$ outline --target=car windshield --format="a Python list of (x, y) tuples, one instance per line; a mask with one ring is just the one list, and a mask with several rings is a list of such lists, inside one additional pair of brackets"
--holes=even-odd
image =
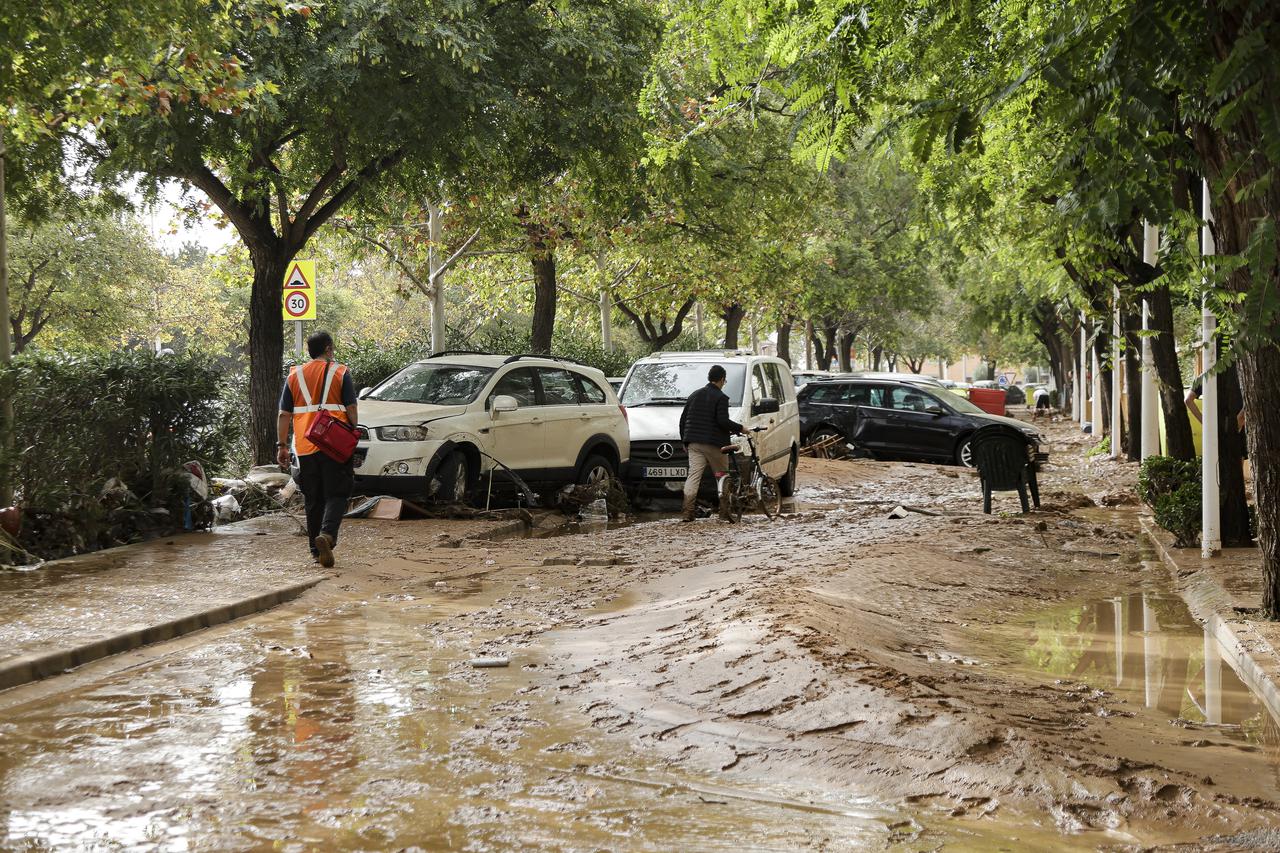
[[(693, 362), (663, 362), (640, 363), (634, 367), (624, 386), (620, 402), (625, 406), (660, 405), (681, 405), (691, 393), (707, 384), (707, 375), (712, 363), (703, 361)], [(723, 389), (733, 406), (740, 405), (744, 387), (745, 365), (730, 363), (722, 365), (727, 372), (727, 382)]]
[(495, 370), (491, 368), (426, 362), (409, 365), (380, 384), (368, 395), (368, 399), (392, 402), (404, 402), (437, 405), (465, 405), (474, 401)]
[(972, 414), (984, 414), (984, 411), (964, 397), (945, 388), (931, 387), (929, 392), (946, 403), (958, 412)]

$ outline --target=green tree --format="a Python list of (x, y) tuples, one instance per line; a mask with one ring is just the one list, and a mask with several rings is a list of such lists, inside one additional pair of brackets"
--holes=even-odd
[[(589, 97), (565, 104), (558, 95), (565, 85), (578, 96), (590, 82), (608, 79), (615, 71), (601, 61), (626, 34), (623, 24), (635, 6), (586, 2), (556, 6), (467, 0), (435, 6), (401, 0), (356, 0), (350, 3), (284, 7), (279, 15), (263, 14), (250, 2), (229, 5), (230, 32), (218, 45), (226, 62), (259, 95), (231, 111), (195, 98), (157, 100), (149, 113), (103, 116), (84, 148), (99, 162), (99, 175), (144, 173), (154, 182), (172, 178), (201, 190), (233, 224), (247, 249), (254, 270), (249, 312), (251, 435), (255, 459), (269, 459), (274, 441), (274, 407), (283, 342), (279, 289), (288, 264), (340, 209), (360, 201), (364, 192), (391, 173), (407, 187), (426, 189), (467, 161), (492, 151), (521, 150), (524, 130), (543, 130), (544, 117), (591, 109)], [(153, 86), (169, 85), (169, 69), (159, 68)]]
[(142, 291), (165, 277), (165, 259), (154, 247), (142, 223), (127, 217), (90, 210), (79, 217), (59, 215), (36, 224), (18, 221), (10, 234), (11, 335), (15, 352), (21, 352), (38, 338), (63, 348), (77, 350), (106, 348), (119, 341), (120, 330), (132, 325)]

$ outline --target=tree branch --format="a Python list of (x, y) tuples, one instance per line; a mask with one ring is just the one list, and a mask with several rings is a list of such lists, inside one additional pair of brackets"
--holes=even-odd
[(365, 184), (370, 182), (402, 161), (407, 154), (407, 150), (402, 148), (380, 158), (371, 161), (358, 171), (354, 177), (334, 193), (325, 204), (303, 223), (300, 219), (298, 224), (303, 225), (302, 236), (295, 244), (294, 249), (301, 249), (321, 226), (326, 222)]

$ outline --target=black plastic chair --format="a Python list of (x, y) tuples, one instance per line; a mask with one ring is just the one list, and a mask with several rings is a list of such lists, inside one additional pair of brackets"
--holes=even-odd
[(1040, 505), (1038, 484), (1031, 458), (1028, 451), (1030, 443), (1018, 430), (999, 424), (979, 428), (971, 438), (971, 448), (975, 466), (978, 470), (983, 494), (983, 512), (991, 514), (991, 496), (993, 491), (1018, 491), (1023, 514), (1030, 511), (1028, 492), (1033, 496), (1036, 508)]

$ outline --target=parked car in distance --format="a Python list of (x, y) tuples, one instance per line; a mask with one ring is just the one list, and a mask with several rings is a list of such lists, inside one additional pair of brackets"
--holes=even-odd
[(1042, 436), (1033, 426), (1021, 421), (984, 412), (964, 397), (940, 387), (858, 377), (811, 383), (801, 390), (798, 397), (802, 438), (808, 443), (835, 436), (880, 458), (924, 459), (951, 462), (972, 467), (973, 461), (969, 440), (975, 429), (990, 423), (1002, 423), (1017, 428), (1031, 440), (1039, 459), (1048, 457), (1039, 451)]
[(792, 370), (791, 373), (795, 387), (799, 388), (811, 381), (829, 378), (834, 375), (828, 371), (816, 370)]
[(410, 364), (377, 385), (361, 392), (355, 471), (355, 493), (424, 496), (446, 501), (467, 501), (484, 477), (492, 475), (495, 488), (508, 487), (513, 472), (533, 489), (554, 489), (570, 483), (587, 483), (618, 475), (630, 458), (630, 445), (626, 414), (602, 371), (569, 360), (537, 355), (497, 355), (443, 352)]
[[(782, 495), (791, 497), (796, 487), (796, 470), (800, 441), (799, 420), (796, 393), (786, 362), (776, 357), (731, 351), (659, 352), (637, 361), (629, 370), (619, 399), (630, 415), (631, 461), (626, 474), (627, 488), (638, 497), (678, 496), (687, 476), (688, 458), (680, 439), (679, 422), (686, 399), (694, 391), (706, 385), (709, 368), (717, 363), (726, 369), (727, 381), (723, 389), (730, 401), (730, 417), (748, 428), (766, 427), (754, 436), (765, 473), (779, 480)], [(703, 492), (713, 496), (716, 484), (709, 471), (702, 484)]]
[(607, 377), (607, 381), (614, 390), (615, 394), (621, 390), (621, 387), (625, 377)]
[(941, 379), (923, 374), (895, 372), (867, 371), (855, 371), (847, 374), (842, 374), (840, 376), (873, 380), (881, 380), (896, 381), (940, 387), (944, 387)]

